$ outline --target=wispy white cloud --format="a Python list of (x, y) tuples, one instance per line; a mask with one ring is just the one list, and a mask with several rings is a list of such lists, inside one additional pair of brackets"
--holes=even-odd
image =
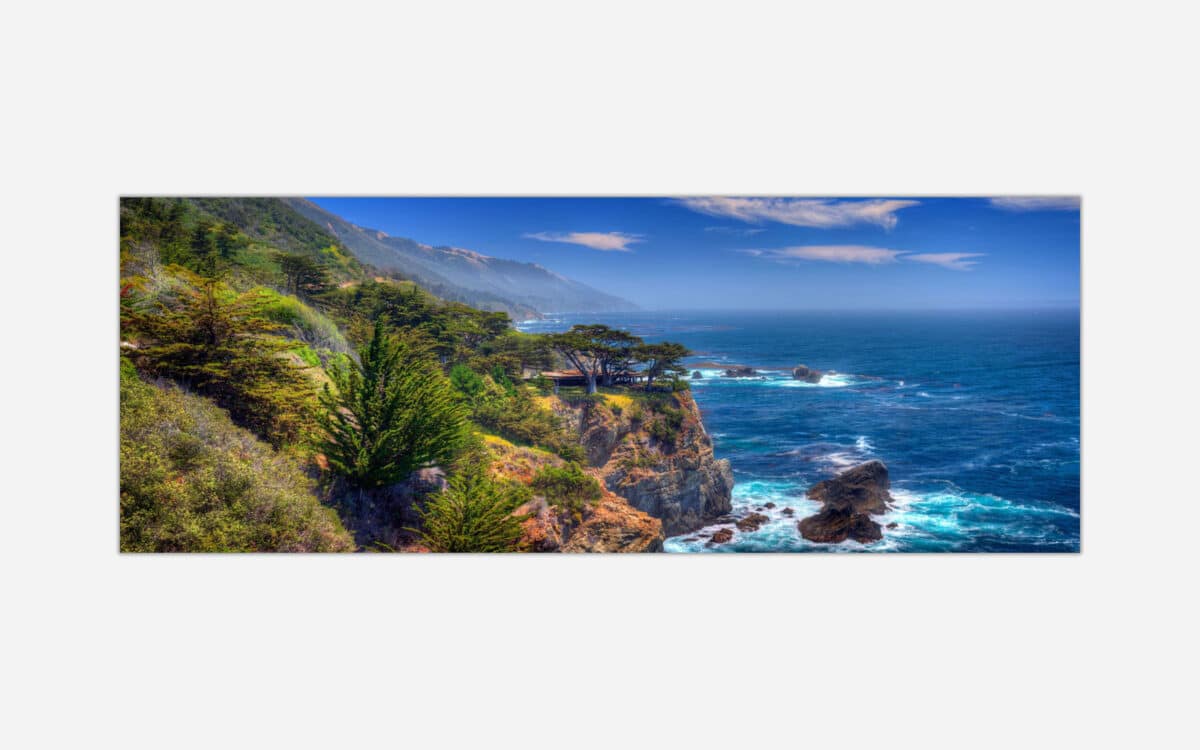
[(733, 218), (752, 223), (771, 221), (796, 226), (818, 228), (833, 228), (867, 224), (874, 224), (889, 230), (897, 224), (896, 211), (918, 205), (919, 201), (884, 199), (851, 200), (793, 198), (745, 198), (714, 196), (680, 198), (679, 203), (694, 211), (713, 216)]
[(644, 235), (619, 232), (538, 232), (521, 235), (525, 238), (548, 242), (575, 244), (601, 251), (632, 252), (628, 245), (644, 241)]
[(767, 231), (765, 228), (748, 228), (721, 226), (706, 227), (704, 231), (709, 232), (743, 237), (752, 236)]
[(1007, 196), (1005, 197), (994, 197), (989, 199), (992, 206), (1003, 210), (1024, 212), (1035, 211), (1059, 211), (1080, 210), (1080, 198), (1076, 196)]
[(794, 261), (814, 261), (876, 265), (907, 261), (937, 265), (954, 270), (968, 270), (979, 262), (973, 259), (985, 255), (981, 253), (915, 253), (908, 251), (860, 245), (807, 245), (768, 249), (740, 249), (735, 252), (751, 256), (783, 262)]
[(953, 270), (968, 270), (979, 262), (973, 258), (983, 257), (984, 253), (915, 253), (902, 255), (902, 260), (938, 265)]
[(854, 245), (807, 245), (768, 249), (744, 249), (736, 251), (748, 255), (781, 261), (802, 260), (844, 263), (859, 263), (875, 265), (894, 262), (903, 251), (875, 247)]

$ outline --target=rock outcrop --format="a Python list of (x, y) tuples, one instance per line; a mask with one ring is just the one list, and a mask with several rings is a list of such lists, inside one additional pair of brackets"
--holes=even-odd
[(806, 365), (801, 364), (792, 369), (792, 377), (797, 380), (815, 384), (820, 382), (825, 372), (807, 367)]
[(760, 374), (753, 368), (748, 366), (735, 366), (724, 370), (723, 377), (735, 378), (744, 377), (755, 377)]
[(740, 531), (745, 532), (751, 532), (755, 531), (770, 520), (768, 516), (760, 513), (750, 513), (750, 514), (738, 520), (735, 524)]
[[(633, 507), (623, 498), (604, 488), (600, 480), (602, 495), (598, 500), (587, 503), (577, 512), (549, 504), (543, 496), (535, 495), (516, 512), (528, 516), (522, 524), (524, 532), (522, 542), (525, 549), (537, 552), (657, 552), (663, 549), (664, 534), (661, 521)], [(538, 449), (519, 446), (497, 439), (491, 439), (486, 442), (493, 456), (492, 475), (528, 483), (538, 470), (547, 466), (562, 466), (565, 462), (557, 456)]]
[(727, 543), (732, 539), (733, 535), (732, 529), (726, 528), (720, 528), (715, 531), (709, 541), (709, 544), (716, 544)]
[(691, 375), (691, 379), (703, 379), (704, 376), (700, 370), (694, 370)]
[(798, 524), (801, 535), (810, 541), (821, 543), (840, 543), (850, 538), (863, 544), (882, 539), (882, 532), (878, 523), (872, 521), (867, 514), (855, 513), (847, 509), (823, 509), (819, 514), (801, 520)]
[(864, 543), (882, 539), (881, 526), (869, 517), (885, 513), (893, 500), (888, 491), (890, 484), (887, 467), (880, 461), (872, 460), (851, 468), (831, 479), (817, 483), (807, 493), (809, 498), (822, 504), (822, 511), (797, 523), (802, 536), (811, 541), (823, 543), (840, 543), (848, 538)]
[(615, 412), (607, 400), (587, 402), (574, 407), (559, 400), (555, 407), (579, 433), (589, 466), (595, 469), (605, 487), (639, 510), (661, 520), (664, 534), (672, 536), (698, 529), (730, 511), (733, 476), (728, 461), (715, 459), (711, 440), (703, 426), (698, 409), (690, 392), (659, 395), (661, 403), (640, 400)]
[(661, 522), (629, 505), (624, 499), (610, 495), (591, 505), (581, 524), (573, 530), (568, 541), (561, 548), (561, 552), (662, 552), (664, 538)]

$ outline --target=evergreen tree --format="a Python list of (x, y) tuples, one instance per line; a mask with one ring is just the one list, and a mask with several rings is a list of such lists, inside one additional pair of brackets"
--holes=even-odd
[(451, 478), (447, 489), (433, 497), (419, 513), (423, 524), (418, 537), (433, 552), (510, 552), (518, 549), (522, 535), (523, 516), (513, 514), (530, 496), (528, 489), (518, 484), (492, 480), (487, 474), (485, 462), (473, 459)]
[(215, 400), (236, 422), (276, 445), (296, 441), (310, 418), (315, 390), (310, 382), (286, 356), (295, 344), (269, 334), (277, 332), (281, 326), (268, 320), (263, 311), (267, 298), (256, 290), (237, 295), (215, 280), (188, 275), (173, 297), (160, 298), (147, 305), (133, 298), (122, 300), (122, 332), (138, 341), (133, 354), (142, 369), (154, 375), (174, 379)]
[(326, 385), (319, 398), (322, 409), (317, 418), (323, 434), (317, 445), (325, 455), (332, 469), (359, 487), (377, 487), (400, 482), (417, 469), (450, 462), (462, 450), (468, 435), (466, 413), (425, 342), (388, 335), (381, 320), (376, 322), (371, 340), (359, 353), (358, 362), (338, 359), (326, 370), (335, 388)]
[(689, 350), (681, 344), (670, 342), (662, 342), (655, 344), (645, 344), (636, 348), (634, 355), (638, 361), (646, 364), (645, 373), (647, 377), (646, 389), (650, 389), (655, 379), (666, 374), (678, 375), (686, 372), (686, 368), (682, 364), (681, 360), (690, 354)]
[(329, 290), (330, 286), (328, 273), (325, 267), (318, 261), (308, 256), (291, 253), (277, 253), (276, 258), (284, 275), (287, 290), (295, 294), (310, 297), (321, 294)]

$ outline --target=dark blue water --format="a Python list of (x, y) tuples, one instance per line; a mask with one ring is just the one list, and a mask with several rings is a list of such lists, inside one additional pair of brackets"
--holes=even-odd
[[(927, 312), (647, 313), (564, 315), (521, 325), (525, 331), (560, 331), (578, 322), (600, 322), (627, 329), (650, 340), (679, 340), (695, 352), (688, 365), (706, 376), (691, 384), (719, 458), (729, 458), (735, 473), (735, 513), (773, 502), (772, 521), (753, 533), (737, 533), (731, 543), (711, 548), (687, 535), (667, 540), (667, 551), (897, 551), (1034, 552), (1079, 551), (1080, 535), (1079, 315), (1077, 310)], [(878, 521), (898, 524), (879, 543), (820, 545), (801, 539), (795, 521), (819, 509), (803, 494), (808, 487), (844, 468), (875, 457), (888, 464), (897, 508)], [(789, 369), (799, 363), (835, 373), (812, 385), (793, 380)], [(731, 379), (719, 377), (726, 363), (763, 368), (760, 379)], [(794, 508), (794, 519), (781, 514), (784, 507)]]

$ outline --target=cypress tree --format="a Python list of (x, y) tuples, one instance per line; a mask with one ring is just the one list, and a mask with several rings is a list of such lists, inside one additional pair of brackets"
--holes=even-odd
[(462, 449), (468, 437), (466, 412), (426, 344), (412, 338), (399, 338), (386, 333), (382, 321), (376, 321), (372, 338), (360, 351), (357, 362), (342, 358), (333, 362), (327, 371), (334, 388), (326, 384), (319, 397), (321, 408), (317, 420), (323, 434), (316, 445), (325, 455), (331, 468), (360, 488), (380, 487), (402, 481), (416, 469), (450, 463)]

